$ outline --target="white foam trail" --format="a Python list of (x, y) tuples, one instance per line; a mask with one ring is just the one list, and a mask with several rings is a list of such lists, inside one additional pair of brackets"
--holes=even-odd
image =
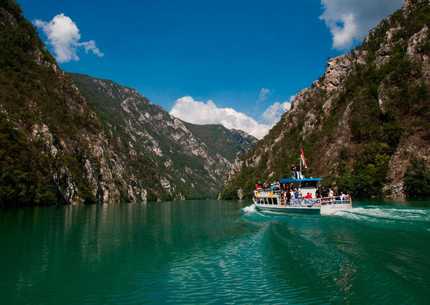
[(253, 213), (255, 213), (257, 211), (255, 206), (253, 203), (252, 205), (244, 207), (242, 210), (243, 212), (248, 214)]
[(405, 209), (391, 208), (362, 207), (358, 208), (354, 208), (349, 210), (339, 211), (335, 215), (357, 220), (360, 219), (382, 219), (396, 221), (409, 221), (426, 222), (430, 222), (430, 210), (418, 209)]

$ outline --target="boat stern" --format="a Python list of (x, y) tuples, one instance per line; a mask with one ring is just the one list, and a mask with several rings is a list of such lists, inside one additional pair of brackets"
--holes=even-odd
[(352, 209), (352, 203), (337, 203), (335, 204), (330, 204), (322, 205), (320, 210), (320, 214), (323, 215), (328, 216), (335, 215), (337, 212)]

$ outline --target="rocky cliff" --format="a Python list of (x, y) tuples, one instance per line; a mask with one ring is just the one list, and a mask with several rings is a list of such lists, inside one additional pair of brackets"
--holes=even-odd
[(325, 74), (310, 87), (300, 92), (294, 100), (291, 108), (265, 138), (258, 143), (256, 148), (242, 158), (239, 172), (228, 181), (223, 194), (227, 198), (234, 198), (238, 188), (243, 188), (249, 196), (255, 181), (277, 179), (290, 173), (290, 167), (298, 163), (299, 149), (303, 147), (310, 166), (306, 174), (312, 176), (325, 176), (327, 183), (360, 197), (384, 196), (399, 199), (405, 198), (404, 178), (412, 160), (419, 159), (429, 166), (430, 159), (430, 2), (426, 0), (408, 0), (400, 10), (384, 20), (371, 32), (361, 45), (345, 55), (329, 60)]
[(217, 152), (189, 130), (185, 124), (149, 102), (132, 89), (122, 87), (108, 81), (86, 78), (80, 83), (74, 78), (81, 88), (77, 87), (71, 77), (63, 72), (41, 42), (33, 27), (22, 15), (20, 9), (13, 0), (1, 0), (0, 8), (0, 206), (14, 206), (60, 204), (132, 202), (150, 199), (164, 199), (214, 196), (220, 188), (222, 180), (234, 161), (231, 157)]
[(160, 198), (160, 194), (168, 198), (201, 198), (214, 197), (222, 188), (224, 179), (231, 169), (237, 157), (252, 147), (256, 141), (255, 137), (233, 130), (229, 130), (220, 125), (195, 125), (184, 122), (172, 116), (160, 107), (153, 104), (135, 90), (117, 84), (111, 81), (99, 79), (83, 75), (71, 74), (74, 83), (89, 104), (99, 116), (115, 150), (121, 152), (120, 156), (126, 158), (122, 161), (127, 165), (127, 171), (150, 189), (159, 191), (153, 197)]

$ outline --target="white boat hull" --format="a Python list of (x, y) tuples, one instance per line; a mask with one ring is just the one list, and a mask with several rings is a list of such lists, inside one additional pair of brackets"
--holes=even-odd
[(335, 215), (337, 212), (352, 209), (352, 204), (350, 201), (346, 202), (336, 202), (334, 201), (331, 203), (319, 205), (304, 205), (306, 204), (298, 205), (286, 205), (264, 204), (259, 204), (254, 198), (254, 203), (257, 210), (264, 212), (283, 214), (299, 213), (310, 214), (318, 214), (326, 216)]
[(294, 214), (298, 213), (313, 214), (320, 214), (320, 207), (295, 206), (291, 206), (269, 205), (265, 205), (255, 204), (257, 210), (264, 212), (278, 213), (287, 214), (294, 213)]

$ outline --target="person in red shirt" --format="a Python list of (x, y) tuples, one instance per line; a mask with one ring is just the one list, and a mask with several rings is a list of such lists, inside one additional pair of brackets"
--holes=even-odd
[(307, 199), (312, 199), (312, 194), (308, 192), (305, 196), (304, 198)]

